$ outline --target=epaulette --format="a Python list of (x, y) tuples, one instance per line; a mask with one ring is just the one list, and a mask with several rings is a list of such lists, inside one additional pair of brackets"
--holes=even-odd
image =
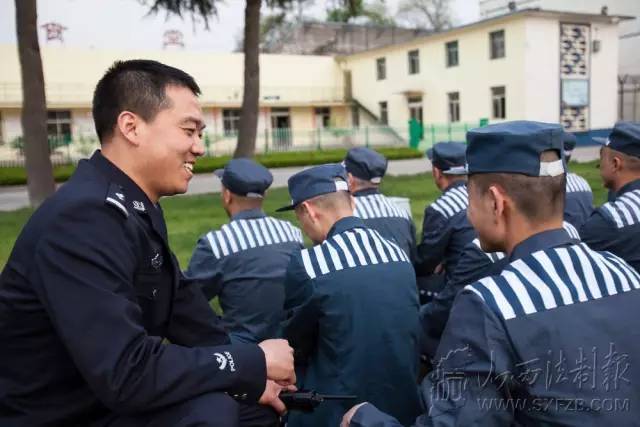
[(121, 213), (126, 217), (128, 217), (129, 213), (125, 206), (125, 195), (123, 189), (119, 184), (111, 183), (107, 192), (105, 200), (105, 204), (110, 205), (114, 207)]

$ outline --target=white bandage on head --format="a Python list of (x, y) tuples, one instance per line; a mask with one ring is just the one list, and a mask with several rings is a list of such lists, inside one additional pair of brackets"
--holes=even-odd
[(540, 167), (539, 176), (547, 176), (554, 177), (565, 173), (564, 163), (562, 159), (556, 161), (550, 162), (541, 162)]
[(380, 183), (382, 178), (380, 177), (374, 177), (370, 179), (370, 182), (374, 184), (378, 184)]
[(348, 185), (346, 181), (339, 179), (340, 180), (335, 180), (336, 192), (339, 191), (348, 191)]

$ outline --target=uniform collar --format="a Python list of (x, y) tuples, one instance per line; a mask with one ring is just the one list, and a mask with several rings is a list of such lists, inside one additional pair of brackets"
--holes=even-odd
[(263, 211), (263, 210), (259, 208), (254, 208), (256, 209), (250, 209), (242, 211), (239, 212), (232, 216), (231, 216), (230, 220), (232, 221), (244, 219), (248, 219), (261, 218), (266, 217), (266, 215)]
[(378, 188), (367, 188), (353, 193), (353, 196), (356, 197), (366, 196), (376, 194), (380, 194), (380, 193)]
[(558, 229), (548, 230), (535, 234), (516, 245), (509, 258), (510, 262), (523, 258), (528, 255), (538, 251), (560, 246), (572, 244), (573, 242), (570, 236), (562, 227)]
[(466, 182), (464, 181), (457, 181), (459, 182), (455, 182), (448, 187), (443, 191), (443, 194), (455, 188), (466, 186)]
[(150, 218), (154, 227), (165, 240), (167, 239), (167, 231), (160, 205), (153, 204), (144, 192), (133, 180), (114, 164), (101, 154), (101, 150), (97, 150), (88, 161), (91, 164), (106, 177), (109, 182), (112, 182), (120, 186), (125, 194), (126, 198), (125, 206), (129, 212), (135, 212), (141, 215), (148, 215)]
[(617, 198), (625, 193), (635, 190), (640, 189), (640, 179), (637, 179), (626, 184), (622, 187), (616, 192), (615, 191), (613, 199)]
[(365, 226), (363, 220), (357, 217), (353, 216), (349, 216), (343, 218), (339, 220), (332, 226), (327, 235), (327, 239), (336, 235), (355, 228), (364, 228)]

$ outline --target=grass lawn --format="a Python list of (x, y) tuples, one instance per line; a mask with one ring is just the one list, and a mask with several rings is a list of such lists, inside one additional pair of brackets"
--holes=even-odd
[[(200, 235), (212, 228), (218, 227), (228, 220), (220, 204), (218, 195), (182, 196), (164, 199), (161, 203), (164, 209), (168, 228), (171, 247), (178, 257), (183, 268), (185, 268), (197, 239)], [(419, 233), (420, 232), (424, 207), (439, 195), (429, 173), (410, 176), (385, 178), (381, 190), (387, 195), (411, 198), (412, 213)], [(18, 233), (31, 214), (31, 209), (22, 209), (17, 211), (0, 213), (0, 265), (4, 266), (7, 260)], [(571, 170), (587, 179), (594, 190), (595, 203), (599, 205), (606, 200), (606, 192), (602, 187), (595, 162), (580, 164), (571, 164)], [(294, 213), (274, 214), (275, 209), (286, 204), (290, 201), (287, 190), (283, 188), (270, 191), (265, 203), (265, 211), (269, 214), (295, 222)]]

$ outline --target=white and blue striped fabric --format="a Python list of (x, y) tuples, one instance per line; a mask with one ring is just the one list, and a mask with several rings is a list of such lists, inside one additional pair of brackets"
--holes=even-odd
[(617, 228), (623, 228), (640, 223), (640, 189), (627, 192), (616, 198), (615, 201), (605, 203), (600, 209), (601, 212), (613, 220)]
[(591, 193), (592, 191), (590, 186), (586, 180), (580, 176), (573, 173), (567, 173), (566, 178), (566, 193), (582, 192), (586, 192)]
[(397, 244), (383, 238), (376, 230), (364, 228), (356, 228), (333, 236), (322, 243), (311, 248), (302, 250), (301, 255), (303, 264), (307, 274), (311, 279), (345, 269), (396, 262), (403, 262), (410, 263), (408, 256)]
[[(563, 221), (563, 226), (564, 230), (568, 233), (571, 238), (577, 241), (581, 241), (579, 233), (575, 227), (567, 221)], [(487, 257), (493, 262), (497, 262), (505, 257), (505, 252), (492, 252), (490, 253), (484, 252)], [(472, 241), (475, 246), (482, 250), (480, 242), (478, 238), (477, 238)]]
[(468, 205), (468, 195), (466, 186), (458, 186), (447, 191), (429, 206), (441, 214), (446, 218), (450, 218), (462, 211), (467, 209)]
[(373, 194), (365, 196), (354, 197), (356, 206), (354, 216), (364, 219), (397, 217), (411, 220), (410, 214), (404, 209), (398, 206), (382, 194)]
[(555, 248), (536, 252), (522, 259), (517, 260), (508, 265), (499, 276), (488, 276), (471, 285), (466, 285), (465, 290), (475, 293), (505, 320), (516, 318), (569, 305), (582, 303), (633, 290), (640, 289), (640, 275), (631, 267), (622, 260), (609, 252), (595, 252), (586, 245), (581, 243), (572, 246)]
[(303, 238), (302, 233), (299, 229), (288, 222), (269, 217), (235, 220), (222, 226), (220, 230), (208, 232), (206, 236), (213, 254), (218, 259), (242, 251), (258, 247), (289, 242), (294, 242), (303, 244)]

